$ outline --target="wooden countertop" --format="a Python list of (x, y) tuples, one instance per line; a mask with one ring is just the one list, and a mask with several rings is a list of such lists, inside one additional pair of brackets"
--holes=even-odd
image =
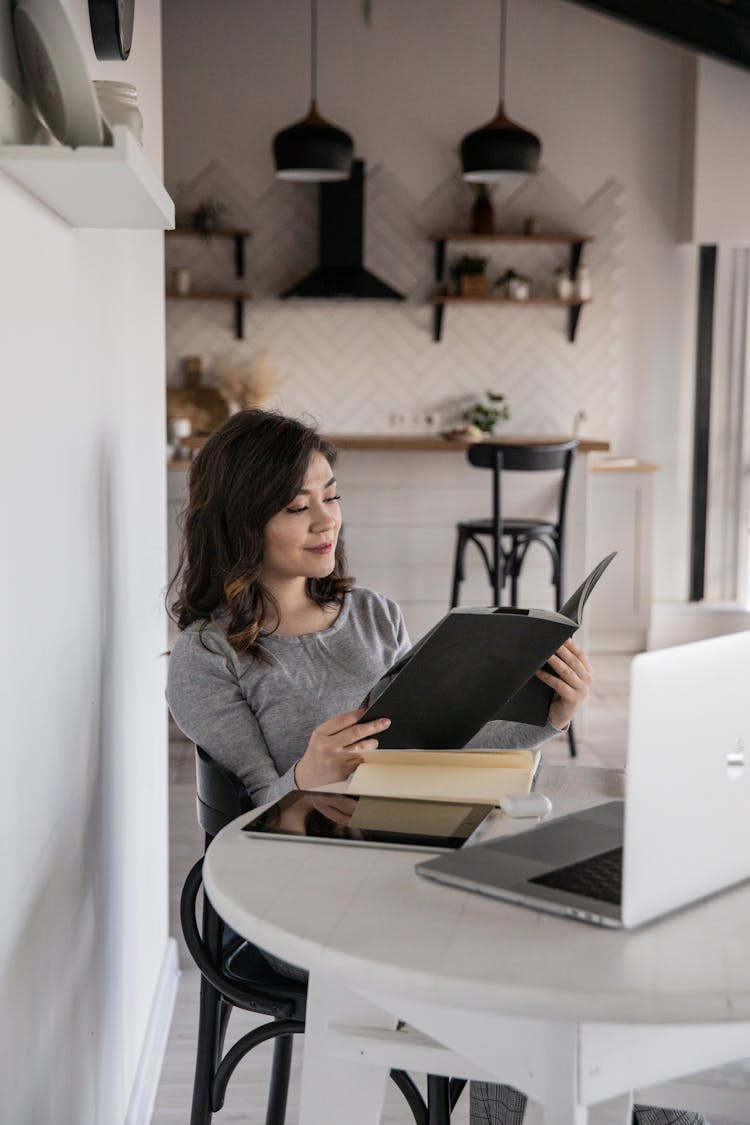
[[(476, 443), (476, 438), (463, 438), (445, 439), (438, 435), (398, 433), (382, 433), (358, 434), (325, 434), (340, 450), (350, 450), (388, 452), (465, 452), (469, 445)], [(568, 435), (531, 435), (510, 433), (497, 436), (497, 440), (509, 445), (542, 445), (569, 440)], [(597, 452), (606, 452), (611, 448), (608, 440), (581, 437), (579, 441), (579, 451), (584, 453)], [(191, 461), (168, 461), (169, 469), (187, 469)]]
[(592, 462), (591, 471), (599, 473), (647, 473), (659, 471), (660, 467), (657, 463), (641, 461), (635, 458), (625, 458), (614, 457)]
[[(469, 445), (476, 442), (476, 438), (445, 439), (437, 435), (396, 433), (373, 434), (333, 434), (325, 435), (341, 450), (402, 451), (453, 451), (464, 452)], [(497, 436), (497, 440), (505, 444), (534, 446), (569, 440), (568, 435), (529, 435), (508, 433)], [(579, 438), (579, 448), (580, 452), (607, 452), (610, 447), (609, 441), (589, 438)]]

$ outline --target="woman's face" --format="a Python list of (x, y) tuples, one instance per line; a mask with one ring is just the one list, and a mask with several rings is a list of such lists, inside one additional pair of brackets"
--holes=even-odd
[(295, 578), (324, 578), (333, 571), (335, 563), (335, 551), (341, 524), (341, 517), (335, 480), (330, 464), (321, 453), (315, 453), (312, 458), (300, 492), (291, 503), (268, 521), (263, 532), (264, 551), (261, 581), (270, 582)]

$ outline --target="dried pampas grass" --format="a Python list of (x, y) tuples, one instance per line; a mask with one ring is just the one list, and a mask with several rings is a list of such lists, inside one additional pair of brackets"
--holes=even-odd
[(246, 357), (229, 354), (217, 361), (215, 372), (215, 381), (232, 414), (239, 410), (262, 406), (274, 395), (278, 386), (278, 374), (270, 362), (268, 348), (252, 357)]

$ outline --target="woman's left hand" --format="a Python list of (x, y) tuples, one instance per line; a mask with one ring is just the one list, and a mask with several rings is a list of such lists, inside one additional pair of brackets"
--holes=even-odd
[(569, 638), (547, 662), (552, 671), (539, 670), (535, 675), (555, 691), (548, 715), (549, 722), (558, 730), (565, 729), (586, 697), (593, 679), (592, 668), (584, 652)]

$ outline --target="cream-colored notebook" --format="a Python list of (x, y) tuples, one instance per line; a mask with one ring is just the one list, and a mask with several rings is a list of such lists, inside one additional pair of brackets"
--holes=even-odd
[(364, 762), (358, 766), (350, 780), (348, 792), (360, 795), (464, 800), (469, 801), (490, 801), (495, 805), (503, 795), (530, 792), (540, 753), (529, 750), (475, 751), (376, 750), (363, 753)]

